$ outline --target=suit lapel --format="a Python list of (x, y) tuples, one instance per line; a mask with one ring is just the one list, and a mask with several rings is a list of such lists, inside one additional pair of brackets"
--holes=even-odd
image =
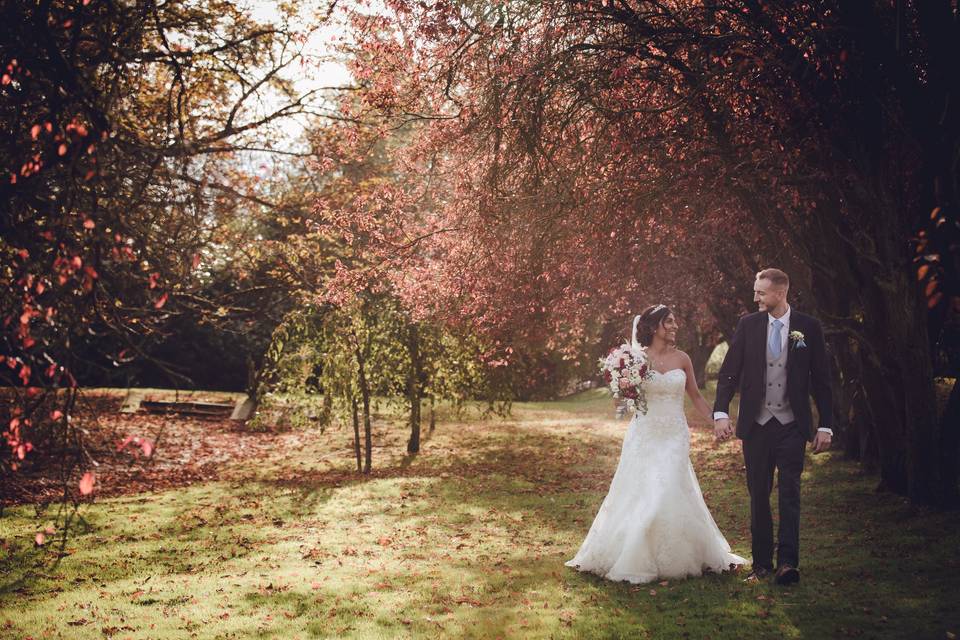
[[(802, 324), (803, 324), (802, 318), (793, 311), (791, 320), (790, 333), (796, 331), (803, 332)], [(796, 352), (796, 341), (791, 340), (788, 333), (787, 339), (789, 356), (792, 356)], [(793, 357), (789, 357), (788, 362), (788, 369), (793, 361)]]
[[(790, 339), (789, 334), (787, 338), (788, 344), (787, 383), (787, 389), (790, 390), (791, 371), (795, 368), (796, 364), (801, 359), (797, 356), (798, 350), (796, 347), (796, 341)], [(795, 312), (793, 312), (791, 320), (790, 332), (798, 331), (803, 333), (804, 329), (803, 319)]]
[(754, 338), (757, 349), (759, 363), (761, 374), (761, 385), (765, 384), (766, 379), (767, 359), (767, 331), (768, 319), (767, 314), (763, 313), (758, 317), (757, 326), (754, 334)]

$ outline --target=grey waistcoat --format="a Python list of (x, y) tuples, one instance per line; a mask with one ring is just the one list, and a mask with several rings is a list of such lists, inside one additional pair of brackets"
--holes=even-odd
[(764, 402), (757, 420), (758, 424), (766, 424), (771, 418), (776, 417), (780, 423), (785, 425), (793, 422), (795, 418), (791, 408), (787, 394), (787, 365), (789, 349), (789, 340), (777, 359), (771, 353), (768, 339), (766, 353), (765, 384), (765, 391)]

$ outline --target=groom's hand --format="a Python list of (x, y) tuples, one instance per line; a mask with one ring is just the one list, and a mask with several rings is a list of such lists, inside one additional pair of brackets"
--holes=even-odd
[(813, 444), (813, 453), (816, 454), (830, 449), (832, 439), (830, 434), (824, 431), (817, 431)]
[(715, 437), (717, 441), (724, 441), (731, 435), (732, 431), (729, 418), (722, 418), (714, 420), (714, 425)]

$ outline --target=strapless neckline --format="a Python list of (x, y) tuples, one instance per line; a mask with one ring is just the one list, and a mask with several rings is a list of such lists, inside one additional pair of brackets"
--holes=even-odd
[(653, 368), (649, 369), (653, 372), (658, 374), (662, 376), (666, 376), (667, 375), (674, 372), (684, 372), (684, 368), (677, 368), (671, 369), (665, 372), (661, 372)]

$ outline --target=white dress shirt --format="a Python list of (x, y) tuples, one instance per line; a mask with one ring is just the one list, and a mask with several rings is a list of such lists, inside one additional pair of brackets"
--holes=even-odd
[[(765, 344), (769, 345), (771, 335), (774, 329), (773, 324), (774, 320), (779, 320), (782, 324), (780, 329), (781, 353), (788, 348), (788, 342), (789, 338), (791, 309), (788, 304), (786, 312), (780, 318), (776, 318), (768, 313), (767, 340)], [(714, 412), (714, 420), (723, 419), (728, 419), (729, 415), (724, 412)], [(820, 427), (817, 431), (822, 431), (828, 433), (832, 438), (833, 434), (832, 429), (824, 427)]]

